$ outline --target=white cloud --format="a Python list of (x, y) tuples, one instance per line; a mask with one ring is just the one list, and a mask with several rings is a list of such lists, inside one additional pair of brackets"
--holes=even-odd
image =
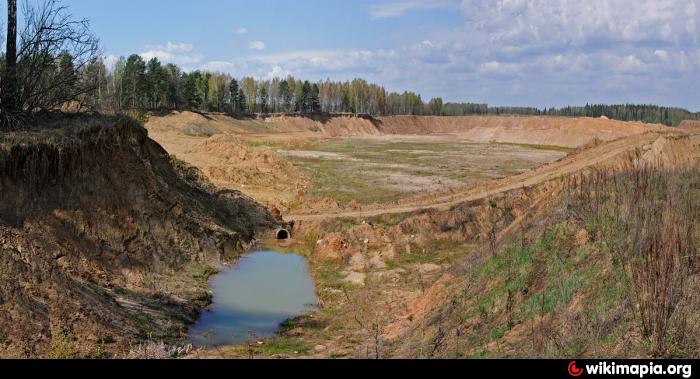
[(516, 75), (520, 73), (522, 66), (518, 64), (514, 63), (509, 63), (493, 61), (489, 61), (480, 65), (479, 72), (485, 75)]
[(163, 45), (146, 45), (147, 50), (139, 54), (143, 58), (146, 60), (156, 58), (165, 63), (172, 63), (184, 66), (185, 68), (200, 63), (202, 59), (202, 55), (194, 51), (194, 45), (187, 43), (174, 43), (170, 41)]
[(248, 43), (248, 47), (249, 49), (258, 50), (264, 50), (266, 47), (265, 43), (261, 41), (253, 41)]
[(236, 34), (241, 35), (247, 34), (248, 32), (247, 28), (243, 27), (241, 27), (236, 30)]
[(462, 0), (461, 11), (469, 28), (477, 32), (486, 33), (491, 41), (507, 44), (563, 45), (567, 44), (576, 46), (609, 42), (625, 42), (660, 41), (678, 44), (687, 43), (696, 36), (698, 31), (695, 25), (695, 0), (588, 0), (580, 2), (549, 0), (499, 0), (493, 1), (471, 0)]
[(276, 78), (285, 78), (293, 73), (289, 72), (291, 71), (286, 70), (279, 66), (275, 66), (271, 68), (273, 69), (264, 77), (269, 80)]
[(308, 80), (349, 80), (359, 77), (385, 85), (388, 90), (420, 92), (424, 98), (441, 96), (447, 101), (475, 101), (503, 105), (557, 106), (590, 102), (649, 102), (685, 106), (700, 111), (700, 101), (694, 91), (700, 84), (700, 50), (698, 46), (698, 0), (589, 0), (582, 2), (559, 0), (465, 0), (432, 2), (408, 0), (384, 2), (370, 10), (373, 18), (395, 17), (409, 12), (454, 6), (463, 19), (461, 25), (428, 31), (413, 39), (394, 44), (391, 49), (313, 49), (267, 53), (265, 44), (259, 40), (250, 43), (251, 54), (228, 61), (212, 61), (201, 64), (194, 48), (180, 43), (167, 44), (158, 49), (152, 48), (147, 52), (174, 60), (190, 62), (190, 67), (226, 72), (238, 77), (249, 75), (259, 78), (285, 77), (289, 74)]
[(441, 9), (456, 7), (456, 2), (453, 0), (390, 0), (371, 7), (370, 12), (370, 16), (374, 19), (378, 19), (402, 16), (408, 12), (420, 10)]
[(153, 50), (163, 51), (171, 53), (176, 53), (189, 52), (193, 51), (194, 47), (192, 44), (179, 42), (180, 43), (174, 43), (169, 41), (164, 45), (159, 44), (157, 45), (146, 45), (146, 49)]
[(633, 54), (623, 57), (615, 57), (615, 63), (613, 69), (619, 72), (628, 73), (638, 73), (646, 71), (650, 66), (639, 58)]
[(257, 61), (265, 64), (282, 67), (295, 72), (304, 72), (314, 76), (328, 76), (332, 74), (347, 73), (351, 72), (358, 76), (363, 74), (379, 72), (383, 67), (390, 65), (396, 56), (394, 51), (378, 50), (374, 51), (368, 50), (331, 50), (313, 50), (291, 51), (280, 53), (260, 55), (251, 57)]
[(202, 65), (202, 69), (207, 71), (220, 72), (232, 72), (235, 68), (235, 64), (230, 62), (224, 61), (211, 61)]
[(102, 58), (107, 69), (110, 70), (114, 69), (114, 68), (116, 64), (119, 59), (119, 57), (115, 55), (109, 54)]
[(190, 52), (194, 49), (192, 44), (182, 43), (177, 43), (167, 42), (166, 46), (166, 50), (170, 52)]
[(153, 58), (157, 58), (159, 60), (164, 63), (172, 63), (185, 66), (200, 63), (203, 57), (199, 54), (185, 55), (176, 54), (164, 51), (156, 50), (150, 50), (138, 54), (145, 60), (149, 60)]

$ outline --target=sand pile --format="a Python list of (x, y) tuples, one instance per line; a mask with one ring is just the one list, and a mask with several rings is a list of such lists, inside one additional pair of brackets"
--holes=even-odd
[(638, 161), (642, 164), (649, 165), (666, 169), (671, 169), (687, 167), (699, 164), (700, 148), (692, 144), (691, 139), (687, 136), (661, 136), (653, 143), (643, 147), (643, 152)]
[[(221, 187), (238, 189), (259, 192), (267, 192), (271, 191), (287, 193), (294, 196), (302, 194), (305, 190), (308, 179), (302, 176), (291, 163), (281, 160), (272, 149), (257, 149), (249, 147), (237, 137), (230, 135), (217, 135), (205, 140), (195, 147), (190, 155), (200, 157), (196, 160), (202, 160), (197, 165), (203, 169), (214, 183)], [(269, 205), (287, 207), (288, 200), (271, 197), (261, 199)]]

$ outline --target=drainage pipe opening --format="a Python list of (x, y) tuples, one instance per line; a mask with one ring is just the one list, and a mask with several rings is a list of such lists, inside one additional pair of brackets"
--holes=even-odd
[(276, 239), (279, 240), (286, 240), (290, 238), (290, 234), (288, 230), (284, 229), (281, 229), (276, 232)]

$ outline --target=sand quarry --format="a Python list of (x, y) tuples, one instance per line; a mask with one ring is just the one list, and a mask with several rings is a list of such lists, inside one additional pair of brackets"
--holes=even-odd
[[(700, 128), (689, 122), (678, 128), (587, 118), (525, 117), (434, 117), (284, 116), (235, 119), (225, 115), (183, 112), (150, 117), (148, 133), (171, 154), (199, 168), (218, 187), (237, 189), (256, 200), (293, 226), (292, 239), (279, 248), (307, 257), (321, 306), (317, 312), (295, 318), (278, 335), (261, 342), (270, 357), (454, 357), (444, 351), (444, 331), (449, 329), (451, 348), (462, 356), (534, 356), (521, 342), (533, 328), (517, 327), (503, 332), (505, 345), (493, 344), (490, 329), (501, 327), (503, 313), (496, 312), (485, 329), (474, 319), (466, 318), (459, 327), (443, 329), (436, 321), (454, 305), (454, 295), (471, 291), (483, 292), (502, 275), (488, 275), (486, 279), (474, 273), (499, 248), (524, 238), (539, 238), (560, 202), (564, 183), (586, 175), (649, 164), (665, 171), (699, 164), (700, 154)], [(216, 351), (197, 352), (204, 357), (246, 357), (246, 346), (228, 346)], [(585, 229), (569, 225), (578, 245), (586, 245), (590, 239)], [(626, 352), (613, 345), (610, 355), (623, 356)], [(471, 285), (485, 286), (476, 291)], [(473, 344), (465, 350), (464, 341)]]
[[(408, 116), (370, 117), (366, 116), (277, 116), (236, 119), (223, 114), (201, 114), (189, 112), (174, 112), (163, 115), (152, 115), (147, 125), (149, 134), (171, 154), (201, 169), (216, 186), (239, 190), (272, 209), (280, 211), (289, 220), (299, 220), (381, 214), (385, 212), (406, 212), (428, 207), (446, 207), (463, 201), (564, 175), (604, 161), (622, 152), (649, 144), (661, 133), (696, 130), (692, 125), (673, 130), (662, 126), (602, 119), (581, 118), (505, 116), (444, 117)], [(568, 156), (583, 147), (593, 147), (586, 152)]]

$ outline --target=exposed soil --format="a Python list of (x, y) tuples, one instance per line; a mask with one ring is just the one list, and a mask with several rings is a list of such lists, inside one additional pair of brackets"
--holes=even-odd
[[(397, 189), (424, 187), (424, 191), (373, 204), (360, 201), (339, 201), (333, 197), (312, 198), (284, 213), (287, 220), (295, 223), (293, 242), (283, 246), (308, 256), (322, 306), (318, 312), (289, 321), (280, 335), (256, 344), (253, 353), (268, 357), (446, 357), (450, 349), (461, 352), (459, 357), (493, 354), (497, 356), (530, 356), (521, 351), (512, 351), (512, 347), (525, 343), (524, 336), (549, 321), (536, 317), (508, 330), (498, 328), (506, 322), (504, 314), (491, 316), (494, 330), (482, 330), (484, 323), (477, 319), (460, 320), (466, 326), (447, 331), (437, 321), (452, 313), (461, 293), (492, 293), (502, 272), (492, 273), (478, 283), (469, 283), (464, 273), (477, 268), (508, 244), (517, 242), (524, 232), (533, 241), (545, 232), (562, 192), (562, 183), (571, 176), (647, 164), (666, 170), (700, 165), (700, 134), (687, 124), (675, 129), (658, 126), (597, 119), (533, 117), (334, 117), (318, 115), (313, 117), (289, 116), (231, 121), (228, 127), (220, 115), (200, 122), (215, 126), (218, 133), (235, 135), (249, 148), (270, 151), (295, 162), (314, 161), (322, 165), (337, 164), (352, 166), (365, 160), (372, 149), (341, 149), (338, 145), (358, 146), (378, 144), (385, 183), (395, 183)], [(542, 154), (562, 151), (551, 146), (574, 148), (568, 156), (524, 172), (498, 179), (484, 177), (472, 184), (452, 183), (444, 188), (434, 185), (434, 177), (451, 180), (458, 169), (449, 166), (442, 173), (438, 164), (431, 175), (415, 175), (425, 159), (411, 161), (411, 157), (434, 154), (434, 147), (447, 141), (457, 144), (480, 143), (507, 143)], [(487, 336), (482, 348), (462, 352), (453, 342), (455, 332), (470, 330), (475, 337)], [(247, 357), (252, 352), (246, 347), (236, 346), (195, 353), (201, 357)], [(572, 245), (588, 247), (594, 238), (584, 227), (568, 231)], [(312, 184), (305, 186), (307, 196), (323, 167), (305, 171)], [(368, 167), (352, 169), (344, 174), (350, 180), (372, 170)], [(456, 160), (452, 146), (435, 160)], [(572, 312), (583, 312), (579, 294), (570, 305)], [(395, 148), (391, 144), (430, 144), (430, 148), (414, 146), (410, 149)], [(545, 285), (533, 280), (533, 292)], [(168, 135), (179, 131), (158, 131)]]
[(663, 126), (618, 121), (595, 118), (575, 118), (532, 116), (479, 116), (445, 117), (395, 116), (391, 117), (380, 118), (381, 125), (380, 130), (385, 134), (423, 134), (454, 133), (465, 139), (475, 142), (487, 143), (491, 141), (511, 143), (560, 146), (574, 148), (579, 147), (596, 138), (603, 141), (608, 141), (653, 130), (664, 130)]
[(0, 275), (0, 355), (14, 357), (40, 356), (45, 357), (116, 356), (148, 337), (176, 341), (208, 302), (207, 267), (235, 259), (253, 240), (256, 230), (265, 231), (279, 224), (268, 212), (250, 199), (234, 191), (216, 191), (197, 169), (172, 159), (158, 144), (148, 138), (145, 130), (129, 119), (86, 117), (44, 121), (41, 130), (1, 134), (0, 139)]
[[(210, 298), (206, 279), (216, 271), (210, 267), (236, 258), (257, 236), (283, 224), (280, 215), (294, 222), (292, 245), (284, 245), (309, 257), (322, 306), (319, 312), (289, 321), (281, 334), (256, 348), (265, 356), (296, 357), (441, 356), (441, 329), (432, 322), (454, 302), (455, 294), (466, 289), (462, 273), (512, 240), (527, 225), (538, 224), (561, 190), (562, 179), (578, 173), (649, 163), (664, 169), (700, 164), (700, 132), (688, 122), (678, 129), (609, 120), (537, 117), (433, 117), (285, 116), (236, 119), (225, 115), (183, 112), (151, 116), (146, 130), (124, 119), (73, 120), (48, 123), (40, 130), (3, 134), (0, 140), (0, 273), (4, 279), (0, 291), (0, 356), (119, 356), (135, 344), (150, 338), (176, 343)], [(404, 161), (383, 162), (384, 181), (373, 184), (401, 192), (401, 196), (379, 203), (307, 197), (315, 175), (281, 158), (278, 150), (292, 158), (347, 162), (365, 159), (353, 152), (307, 148), (316, 144), (359, 141), (360, 137), (382, 147), (378, 153), (408, 157)], [(453, 173), (459, 169), (439, 161), (461, 159), (453, 146), (437, 156), (432, 148), (450, 139), (454, 144), (485, 143), (519, 161), (538, 154), (549, 156), (533, 167), (564, 155), (553, 146), (577, 149), (565, 158), (518, 174), (486, 175), (471, 183)], [(239, 346), (212, 352), (196, 352), (197, 356), (247, 356), (250, 352)], [(583, 246), (594, 237), (573, 229), (571, 240)], [(478, 291), (487, 291), (494, 282), (486, 280)], [(509, 330), (514, 345), (520, 335)], [(410, 350), (433, 346), (435, 351)]]

